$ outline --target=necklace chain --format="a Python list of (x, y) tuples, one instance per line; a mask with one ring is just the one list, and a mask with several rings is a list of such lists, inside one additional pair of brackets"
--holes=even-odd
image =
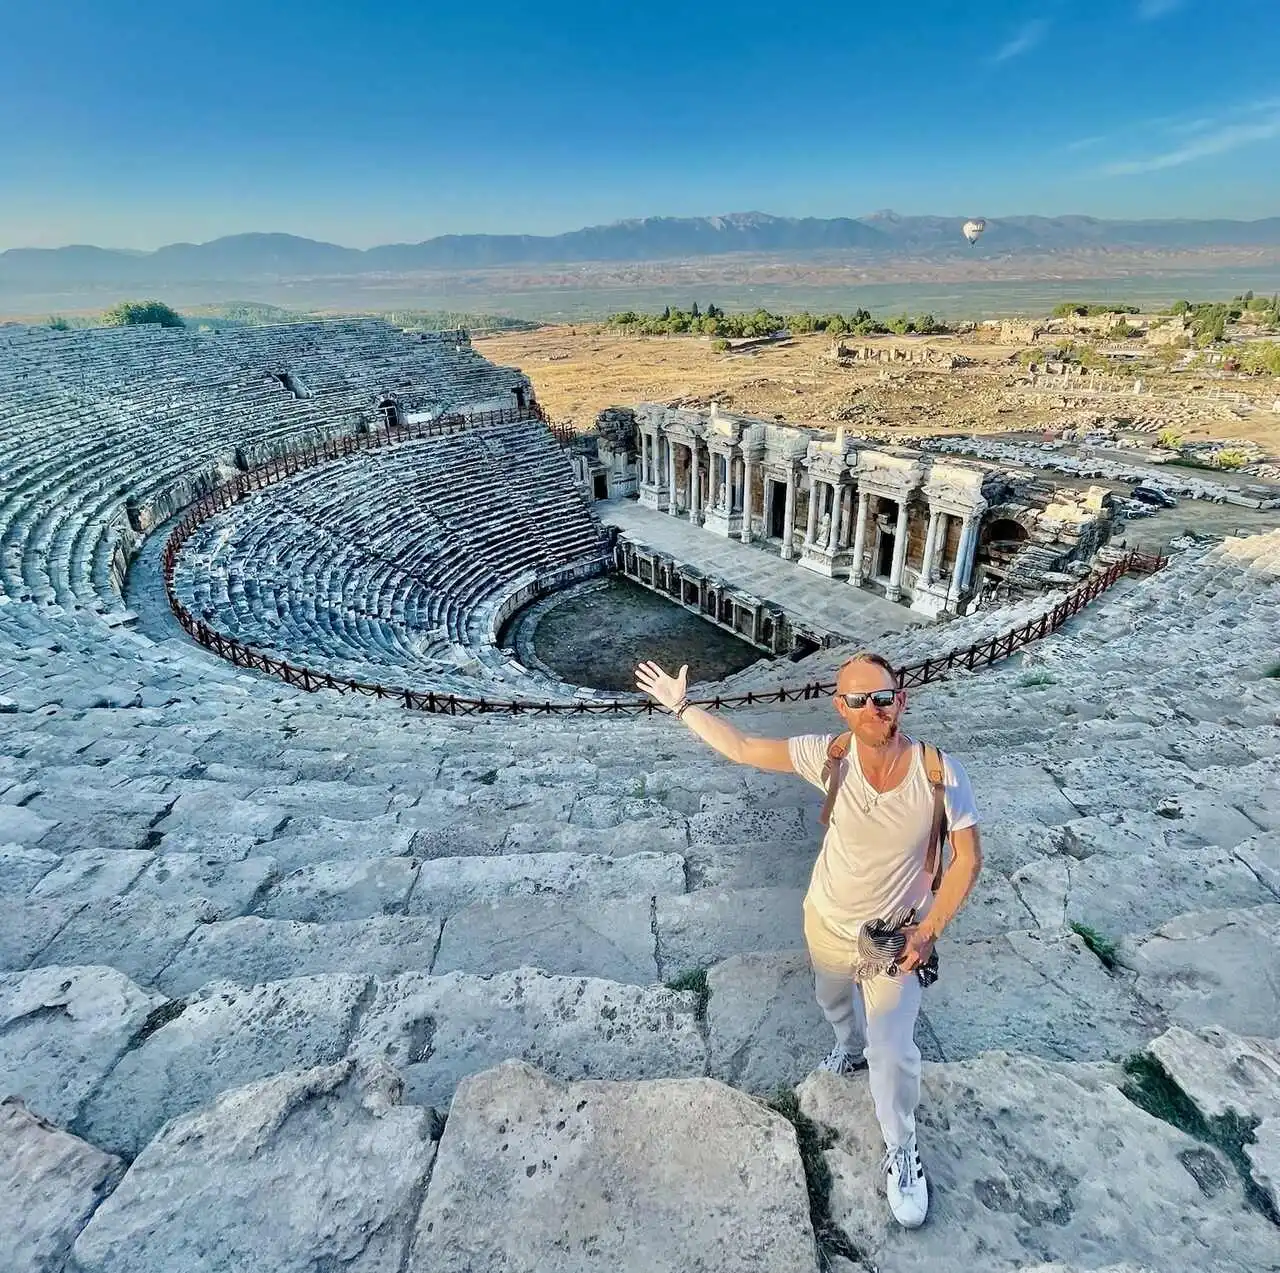
[[(872, 809), (886, 793), (874, 787), (867, 778), (863, 770), (855, 741), (852, 749), (852, 763), (858, 774), (859, 785), (865, 793), (865, 800), (854, 793), (855, 802), (865, 815), (870, 815)], [(885, 774), (886, 778), (891, 774), (900, 757), (896, 755)]]

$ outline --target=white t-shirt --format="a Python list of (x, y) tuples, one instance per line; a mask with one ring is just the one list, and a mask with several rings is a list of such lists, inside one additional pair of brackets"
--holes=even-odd
[[(921, 746), (914, 744), (908, 773), (898, 786), (884, 794), (876, 791), (862, 774), (855, 743), (842, 764), (842, 778), (820, 852), (812, 872), (806, 902), (835, 934), (854, 941), (863, 922), (888, 915), (901, 906), (914, 907), (922, 920), (932, 902), (931, 879), (925, 863), (933, 817), (933, 795), (924, 766)], [(950, 832), (977, 824), (978, 815), (969, 779), (961, 764), (944, 754), (945, 805)], [(822, 773), (829, 745), (837, 735), (800, 735), (787, 740), (794, 771), (825, 793)]]

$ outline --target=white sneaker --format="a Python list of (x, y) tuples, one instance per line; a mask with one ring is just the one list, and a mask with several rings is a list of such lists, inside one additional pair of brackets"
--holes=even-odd
[(886, 1174), (886, 1190), (890, 1209), (896, 1221), (905, 1228), (913, 1229), (923, 1224), (928, 1211), (928, 1187), (914, 1136), (906, 1145), (887, 1151), (881, 1167)]
[(837, 1044), (818, 1066), (817, 1070), (843, 1075), (850, 1075), (866, 1067), (867, 1063), (864, 1057), (855, 1055)]

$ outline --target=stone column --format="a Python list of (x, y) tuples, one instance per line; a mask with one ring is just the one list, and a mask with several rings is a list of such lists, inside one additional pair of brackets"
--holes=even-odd
[(840, 550), (840, 539), (843, 528), (843, 518), (845, 495), (845, 487), (842, 481), (833, 485), (833, 503), (831, 528), (828, 549), (829, 553), (834, 556)]
[(668, 470), (668, 511), (670, 516), (676, 516), (678, 512), (675, 447), (669, 436), (666, 440)]
[(936, 558), (939, 540), (944, 524), (944, 514), (931, 506), (929, 510), (929, 519), (920, 579), (923, 586), (928, 586), (933, 582), (936, 566)]
[(806, 532), (804, 544), (806, 548), (812, 547), (815, 537), (821, 484), (817, 479), (811, 478)]
[(791, 466), (788, 470), (785, 496), (784, 513), (784, 529), (781, 548), (781, 558), (788, 560), (793, 559), (795, 554), (794, 545), (794, 524), (795, 502), (797, 475), (795, 467)]
[(870, 492), (859, 489), (858, 494), (858, 502), (855, 523), (853, 554), (853, 561), (850, 576), (850, 583), (855, 586), (860, 586), (864, 576), (864, 559), (867, 527), (870, 503)]
[(890, 578), (886, 591), (886, 600), (897, 601), (901, 596), (901, 586), (907, 547), (907, 520), (908, 512), (907, 501), (905, 497), (898, 501), (898, 511), (895, 529), (895, 539)]
[(975, 515), (969, 514), (964, 517), (947, 599), (949, 608), (956, 608), (960, 599), (960, 595), (967, 584), (972, 565), (976, 537), (977, 519)]
[(699, 508), (699, 486), (698, 449), (696, 440), (689, 445), (691, 459), (689, 473), (689, 519), (695, 526), (698, 522)]
[(751, 498), (752, 476), (751, 457), (749, 453), (744, 450), (742, 459), (743, 477), (742, 518), (740, 532), (741, 542), (748, 544), (752, 543), (751, 516)]

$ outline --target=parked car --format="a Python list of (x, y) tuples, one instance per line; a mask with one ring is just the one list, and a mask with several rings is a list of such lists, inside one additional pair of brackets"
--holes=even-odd
[(1132, 498), (1147, 504), (1163, 508), (1177, 508), (1177, 499), (1156, 487), (1138, 485), (1131, 492)]

